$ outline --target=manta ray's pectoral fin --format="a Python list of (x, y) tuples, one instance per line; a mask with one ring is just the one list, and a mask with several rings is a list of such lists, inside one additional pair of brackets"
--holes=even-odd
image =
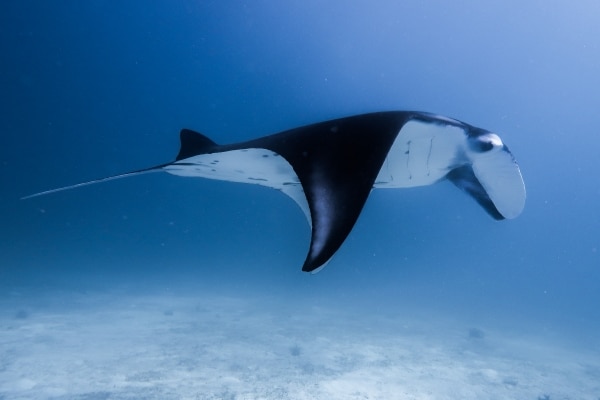
[(340, 247), (350, 233), (360, 214), (370, 192), (372, 183), (354, 184), (343, 184), (327, 181), (327, 177), (318, 177), (307, 194), (311, 211), (312, 231), (310, 247), (302, 269), (308, 272), (315, 272), (325, 265)]
[(292, 167), (301, 185), (310, 216), (312, 233), (309, 251), (302, 267), (302, 271), (315, 272), (326, 264), (340, 247), (348, 236), (359, 216), (372, 188), (386, 156), (405, 119), (403, 115), (374, 114), (365, 116), (353, 117), (321, 123), (288, 131), (275, 136), (263, 138), (249, 144), (253, 146), (270, 149), (285, 158)]

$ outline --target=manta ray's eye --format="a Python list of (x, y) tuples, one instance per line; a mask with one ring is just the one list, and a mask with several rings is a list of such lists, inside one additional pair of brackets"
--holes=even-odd
[(494, 147), (492, 143), (487, 141), (477, 141), (477, 151), (482, 152), (486, 152), (493, 149), (493, 147)]
[(473, 151), (482, 153), (484, 152), (488, 152), (494, 149), (502, 148), (503, 144), (500, 138), (496, 134), (490, 133), (486, 133), (488, 134), (481, 135), (475, 138), (470, 141), (470, 146)]

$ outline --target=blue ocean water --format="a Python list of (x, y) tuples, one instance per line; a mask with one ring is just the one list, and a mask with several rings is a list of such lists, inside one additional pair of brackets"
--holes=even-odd
[[(497, 328), (515, 335), (538, 335), (590, 354), (600, 354), (600, 146), (598, 107), (600, 103), (600, 6), (596, 2), (492, 1), (480, 2), (396, 1), (253, 1), (73, 1), (51, 2), (25, 0), (0, 3), (0, 183), (0, 294), (6, 330), (45, 312), (41, 305), (56, 294), (67, 311), (75, 294), (120, 291), (150, 295), (165, 292), (190, 295), (204, 291), (250, 298), (266, 294), (278, 304), (333, 306), (359, 320), (386, 314), (402, 319), (402, 310), (411, 310), (424, 322), (444, 317)], [(327, 119), (381, 110), (421, 110), (449, 116), (498, 133), (518, 159), (529, 195), (524, 213), (515, 220), (495, 222), (470, 199), (447, 182), (415, 189), (374, 191), (347, 241), (324, 270), (314, 276), (300, 271), (311, 235), (301, 210), (287, 197), (262, 187), (151, 174), (25, 200), (19, 198), (40, 191), (172, 161), (179, 148), (178, 131), (184, 127), (200, 131), (219, 143), (236, 142)], [(600, 361), (583, 375), (600, 382)], [(19, 390), (0, 387), (0, 398), (11, 398)], [(14, 296), (37, 297), (40, 301), (17, 303)], [(14, 370), (13, 363), (0, 364), (0, 375)], [(10, 354), (13, 342), (1, 342), (3, 354)], [(588, 398), (600, 397), (598, 384)], [(36, 388), (23, 389), (23, 399)]]

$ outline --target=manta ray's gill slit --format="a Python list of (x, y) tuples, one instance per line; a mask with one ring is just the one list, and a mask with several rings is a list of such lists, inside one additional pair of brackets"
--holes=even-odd
[(412, 173), (410, 167), (410, 149), (412, 141), (410, 139), (407, 143), (407, 149), (405, 152), (405, 153), (407, 156), (406, 163), (406, 167), (408, 172), (408, 176), (409, 180), (412, 180)]
[(432, 152), (433, 142), (434, 138), (432, 137), (430, 140), (429, 149), (426, 162), (427, 170), (427, 176), (430, 176), (430, 171), (431, 173), (430, 166), (430, 159)]

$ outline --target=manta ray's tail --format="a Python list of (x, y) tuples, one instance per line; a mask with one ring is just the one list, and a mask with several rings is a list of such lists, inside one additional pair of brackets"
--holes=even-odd
[[(182, 129), (180, 133), (181, 147), (175, 161), (195, 155), (210, 152), (217, 144), (207, 137), (199, 133), (186, 129)], [(92, 180), (63, 187), (48, 190), (22, 197), (21, 199), (28, 199), (67, 190), (89, 185), (143, 174), (162, 171), (164, 167), (170, 165), (171, 163), (164, 164), (120, 174)]]
[(153, 167), (129, 172), (112, 176), (97, 179), (63, 187), (52, 189), (26, 196), (25, 196), (20, 199), (28, 199), (49, 194), (80, 187), (89, 185), (108, 181), (142, 174), (161, 171), (165, 165), (161, 165)]

